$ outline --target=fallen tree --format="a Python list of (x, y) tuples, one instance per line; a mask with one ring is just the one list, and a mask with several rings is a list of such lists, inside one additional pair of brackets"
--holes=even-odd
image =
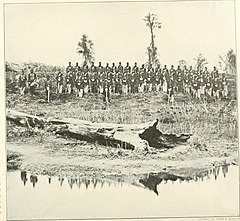
[(91, 143), (95, 143), (106, 146), (120, 148), (129, 149), (133, 150), (137, 148), (140, 149), (145, 149), (149, 150), (149, 146), (155, 148), (159, 149), (164, 148), (172, 148), (181, 143), (184, 143), (190, 138), (191, 134), (183, 134), (179, 135), (171, 134), (165, 134), (157, 129), (158, 119), (154, 123), (132, 124), (123, 124), (101, 123), (97, 123), (76, 119), (69, 118), (63, 119), (46, 119), (42, 117), (32, 115), (20, 112), (13, 110), (7, 109), (7, 113), (6, 116), (7, 120), (13, 122), (18, 125), (30, 127), (39, 127), (44, 129), (48, 126), (54, 126), (54, 130), (57, 135), (63, 136), (67, 138), (72, 138), (80, 140), (84, 140)]

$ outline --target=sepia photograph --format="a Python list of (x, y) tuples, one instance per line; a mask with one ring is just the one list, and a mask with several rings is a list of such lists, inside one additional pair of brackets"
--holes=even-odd
[(238, 129), (236, 9), (234, 0), (190, 1), (152, 1), (60, 2), (4, 3), (4, 54), (6, 142), (6, 192), (7, 220), (142, 219), (166, 219), (227, 217), (234, 218), (239, 217), (239, 162)]

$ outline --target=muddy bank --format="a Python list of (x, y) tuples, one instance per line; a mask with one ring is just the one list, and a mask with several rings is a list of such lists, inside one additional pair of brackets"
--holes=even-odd
[[(221, 151), (217, 152), (215, 147), (213, 151), (209, 146), (207, 151), (195, 149), (190, 145), (178, 146), (177, 148), (163, 152), (157, 151), (149, 154), (144, 151), (136, 151), (108, 148), (101, 146), (90, 145), (82, 142), (68, 141), (59, 137), (54, 143), (34, 144), (28, 144), (12, 142), (7, 144), (8, 154), (8, 158), (13, 160), (8, 162), (12, 163), (15, 159), (18, 169), (25, 170), (33, 174), (39, 174), (51, 176), (74, 177), (106, 177), (110, 178), (136, 176), (153, 172), (157, 173), (162, 171), (173, 174), (185, 177), (192, 176), (198, 172), (207, 170), (217, 166), (235, 164), (237, 164), (237, 145), (233, 143), (231, 144), (225, 144), (225, 151)], [(17, 155), (18, 157), (13, 158), (12, 155)]]

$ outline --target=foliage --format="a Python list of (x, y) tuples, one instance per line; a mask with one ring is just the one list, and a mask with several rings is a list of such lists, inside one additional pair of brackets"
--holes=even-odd
[(85, 65), (89, 64), (94, 61), (93, 43), (88, 37), (88, 36), (84, 34), (80, 40), (77, 44), (77, 53), (81, 55), (82, 55), (83, 61), (83, 65)]
[(195, 62), (196, 60), (195, 69), (198, 70), (203, 70), (204, 68), (208, 63), (206, 58), (200, 53), (197, 58), (194, 58)]
[(220, 56), (219, 55), (220, 60), (219, 63), (220, 67), (224, 70), (223, 71), (228, 73), (229, 74), (236, 74), (236, 55), (233, 50), (234, 49), (230, 49), (224, 57)]
[(156, 66), (160, 64), (158, 57), (157, 48), (155, 45), (154, 39), (155, 37), (154, 33), (154, 29), (162, 28), (161, 27), (161, 23), (159, 22), (158, 21), (157, 15), (152, 13), (148, 13), (148, 15), (143, 19), (146, 23), (146, 26), (149, 27), (151, 36), (151, 39), (150, 46), (147, 47), (148, 55), (148, 63)]

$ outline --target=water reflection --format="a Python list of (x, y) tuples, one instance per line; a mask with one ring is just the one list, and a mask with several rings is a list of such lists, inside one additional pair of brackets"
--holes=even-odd
[(156, 193), (158, 196), (158, 193), (157, 186), (163, 182), (164, 181), (165, 185), (168, 181), (172, 181), (172, 183), (173, 183), (178, 180), (181, 182), (185, 180), (189, 180), (193, 178), (189, 177), (183, 177), (172, 174), (170, 174), (165, 172), (162, 172), (158, 173), (151, 173), (144, 178), (145, 179), (140, 179), (139, 182), (149, 189)]
[(226, 178), (228, 171), (228, 169), (229, 165), (225, 165), (221, 167), (219, 167), (215, 167), (209, 170), (203, 171), (197, 173), (192, 177), (183, 177), (172, 174), (167, 173), (165, 172), (155, 173), (151, 173), (145, 176), (145, 178), (139, 180), (139, 183), (143, 184), (144, 186), (158, 195), (159, 194), (158, 191), (157, 186), (162, 183), (166, 184), (169, 181), (171, 181), (173, 185), (177, 180), (181, 183), (184, 181), (188, 182), (189, 184), (189, 181), (199, 182), (199, 181), (203, 182), (205, 178), (206, 179), (209, 180), (211, 175), (212, 176), (213, 176), (216, 181), (219, 175), (220, 171), (220, 170), (222, 167), (222, 173), (224, 177), (225, 178)]
[[(156, 187), (161, 184), (166, 184), (170, 181), (173, 185), (177, 181), (180, 183), (185, 182), (189, 183), (190, 181), (197, 182), (203, 182), (204, 179), (209, 180), (212, 176), (216, 181), (220, 173), (221, 170), (224, 178), (228, 177), (227, 176), (228, 170), (229, 165), (225, 165), (221, 167), (214, 167), (211, 169), (206, 171), (202, 171), (197, 173), (192, 177), (189, 176), (187, 177), (180, 176), (163, 172), (146, 174), (141, 176), (141, 179), (136, 179), (130, 184), (139, 186), (144, 187), (152, 191), (158, 195), (159, 193)], [(76, 186), (78, 188), (85, 188), (86, 190), (90, 188), (96, 189), (97, 187), (102, 188), (107, 185), (109, 188), (113, 183), (114, 187), (123, 186), (124, 180), (120, 178), (114, 179), (97, 178), (95, 177), (91, 178), (83, 177), (70, 177), (68, 178), (59, 176), (58, 179), (56, 179), (60, 186), (63, 186), (64, 182), (72, 189)], [(21, 171), (20, 176), (22, 181), (25, 186), (29, 180), (33, 187), (36, 187), (38, 180), (38, 176), (35, 174), (29, 174), (25, 171)], [(52, 184), (53, 177), (49, 176), (48, 179), (48, 184)]]

